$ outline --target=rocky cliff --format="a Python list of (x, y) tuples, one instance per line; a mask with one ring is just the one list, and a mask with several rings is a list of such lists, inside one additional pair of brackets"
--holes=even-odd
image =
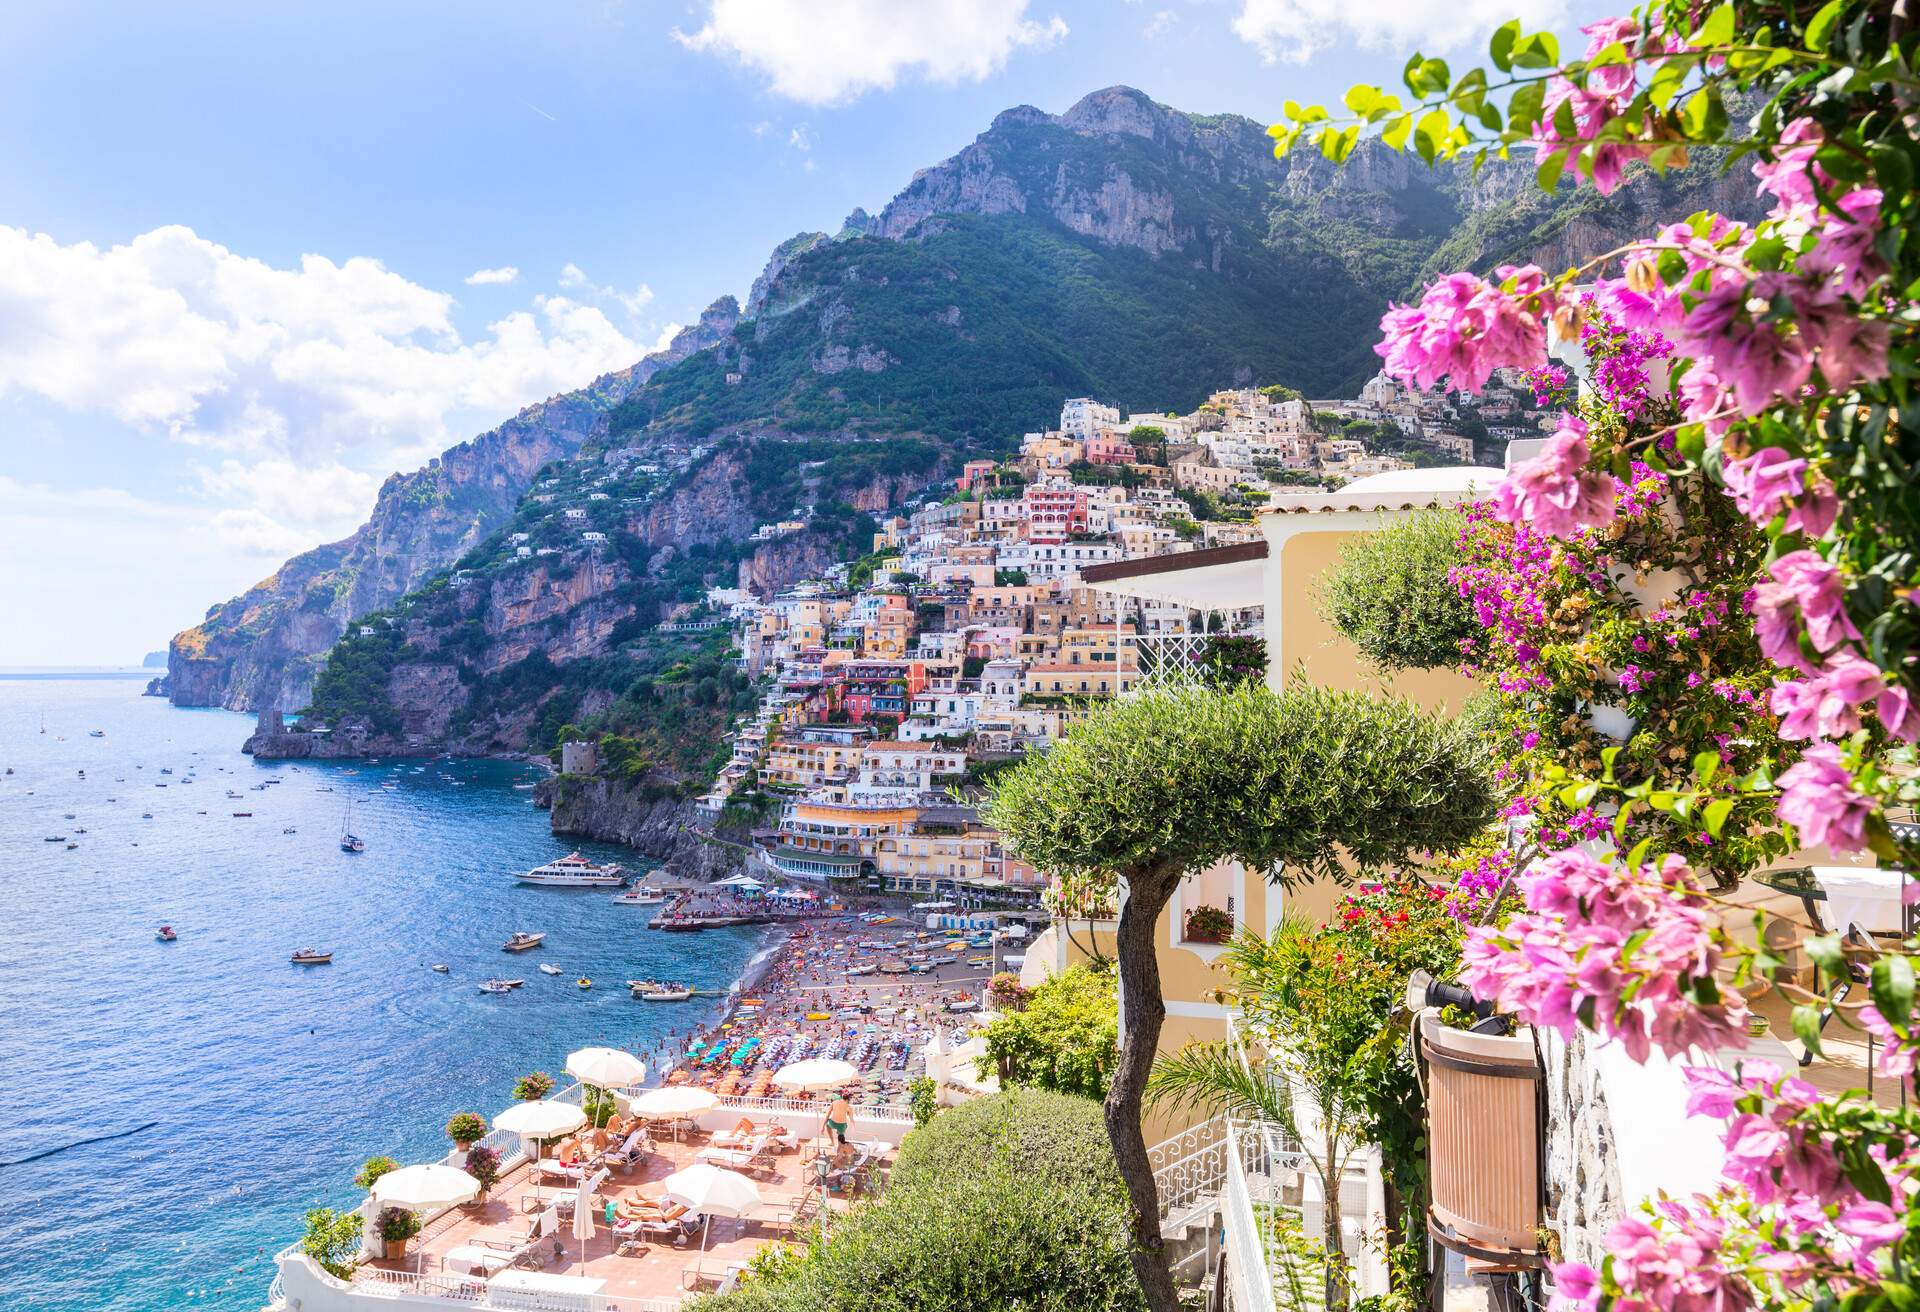
[(660, 795), (646, 784), (623, 784), (605, 778), (562, 775), (542, 781), (534, 792), (535, 805), (550, 808), (550, 824), (554, 834), (623, 843), (667, 865), (673, 877), (703, 880), (721, 879), (739, 867), (741, 854), (738, 846), (707, 836), (710, 818), (691, 802)]
[(307, 704), (319, 664), (351, 619), (385, 607), (484, 539), (511, 514), (540, 468), (569, 456), (605, 428), (607, 413), (660, 370), (719, 341), (738, 322), (738, 305), (724, 296), (672, 340), (670, 347), (579, 389), (528, 407), (499, 427), (448, 450), (422, 469), (388, 478), (366, 523), (351, 536), (295, 557), (248, 591), (209, 610), (204, 621), (173, 638), (168, 655), (168, 694), (175, 705), (297, 709)]

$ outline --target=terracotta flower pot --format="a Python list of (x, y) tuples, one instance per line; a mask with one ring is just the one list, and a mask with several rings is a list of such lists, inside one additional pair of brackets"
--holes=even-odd
[(1475, 1034), (1441, 1024), (1437, 1010), (1427, 1009), (1419, 1018), (1421, 1049), (1428, 1068), (1428, 1147), (1431, 1179), (1430, 1232), (1442, 1245), (1475, 1259), (1512, 1267), (1539, 1263), (1537, 1231), (1541, 1222), (1539, 1170), (1541, 1129), (1537, 1098), (1541, 1075), (1530, 1032), (1510, 1036)]

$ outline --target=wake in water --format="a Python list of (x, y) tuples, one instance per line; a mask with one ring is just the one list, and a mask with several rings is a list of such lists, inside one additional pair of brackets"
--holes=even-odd
[(129, 1137), (157, 1127), (160, 1123), (155, 1120), (118, 1132), (76, 1140), (15, 1159), (0, 1162), (0, 1169), (22, 1165), (63, 1153), (77, 1147)]

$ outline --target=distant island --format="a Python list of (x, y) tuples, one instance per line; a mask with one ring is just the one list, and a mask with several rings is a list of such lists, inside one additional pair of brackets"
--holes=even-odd
[(168, 653), (164, 650), (147, 653), (141, 663), (143, 668), (165, 668), (167, 664)]

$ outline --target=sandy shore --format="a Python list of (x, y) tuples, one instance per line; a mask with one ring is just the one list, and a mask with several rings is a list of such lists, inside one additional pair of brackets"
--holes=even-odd
[(761, 1096), (778, 1093), (769, 1082), (778, 1066), (803, 1058), (829, 1057), (852, 1062), (861, 1074), (846, 1090), (858, 1102), (905, 1104), (908, 1082), (924, 1073), (921, 1050), (938, 1024), (957, 1042), (969, 1034), (968, 1004), (979, 1005), (990, 970), (991, 948), (966, 946), (966, 938), (919, 929), (919, 917), (851, 914), (812, 922), (792, 931), (750, 973), (735, 1004), (717, 1023), (694, 1036), (669, 1082), (694, 1082), (726, 1095)]

